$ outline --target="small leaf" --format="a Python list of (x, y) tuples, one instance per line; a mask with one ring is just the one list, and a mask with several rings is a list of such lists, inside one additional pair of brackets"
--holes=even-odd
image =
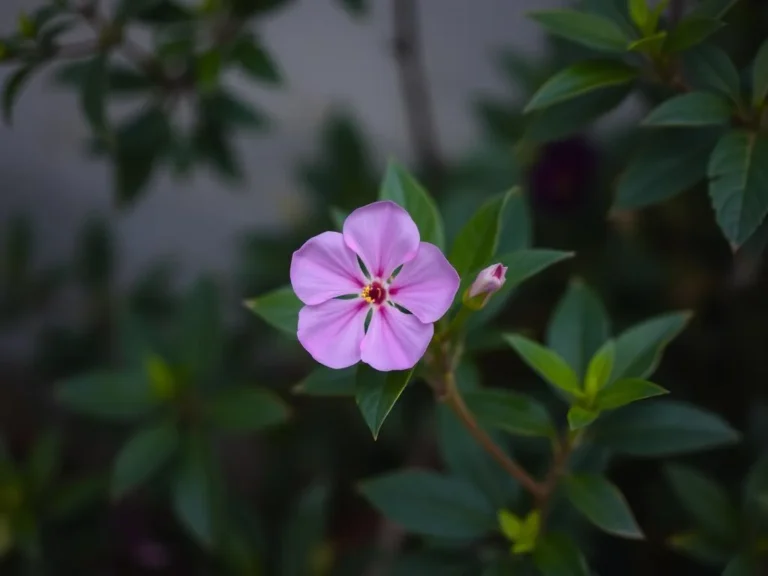
[(522, 524), (520, 532), (516, 541), (512, 549), (512, 554), (526, 554), (534, 550), (541, 530), (541, 512), (538, 510), (532, 510), (526, 517)]
[(176, 473), (172, 487), (172, 503), (175, 514), (182, 525), (204, 546), (210, 548), (214, 541), (212, 514), (212, 483), (206, 463), (204, 447), (197, 441), (192, 441), (188, 447), (183, 461)]
[(480, 424), (492, 428), (496, 428), (517, 435), (551, 437), (556, 432), (547, 411), (542, 405), (530, 397), (510, 391), (502, 390), (485, 390), (468, 391), (463, 394), (465, 402)]
[(204, 115), (219, 125), (235, 129), (242, 128), (260, 131), (268, 127), (269, 123), (267, 117), (249, 104), (233, 95), (222, 90), (217, 90), (203, 96), (201, 100), (201, 106), (205, 107)]
[(578, 430), (587, 427), (595, 421), (599, 415), (598, 411), (576, 405), (569, 407), (567, 418), (570, 430)]
[(299, 310), (303, 307), (303, 303), (297, 298), (291, 287), (285, 287), (245, 302), (246, 307), (270, 325), (295, 339), (297, 334)]
[(594, 524), (606, 532), (620, 537), (634, 539), (642, 539), (643, 535), (634, 518), (625, 499), (617, 487), (601, 476), (593, 475), (573, 475), (566, 478), (564, 483), (567, 496), (571, 503), (587, 518)]
[(281, 550), (281, 565), (280, 576), (304, 576), (312, 571), (311, 561), (313, 553), (316, 549), (325, 539), (327, 526), (327, 511), (329, 496), (328, 488), (317, 485), (309, 488), (301, 496), (288, 520), (283, 534)]
[(630, 17), (639, 30), (646, 35), (653, 32), (653, 28), (649, 29), (648, 24), (651, 17), (651, 13), (646, 0), (629, 0), (628, 4)]
[(175, 422), (163, 422), (158, 424), (152, 424), (142, 428), (127, 441), (118, 454), (114, 464), (112, 475), (111, 494), (113, 499), (119, 499), (132, 490), (150, 479), (172, 456), (180, 444)]
[(615, 339), (615, 352), (613, 368), (610, 381), (629, 378), (647, 378), (654, 372), (660, 361), (663, 351), (670, 342), (684, 329), (691, 317), (691, 313), (686, 312), (664, 314), (627, 329)]
[(146, 376), (140, 372), (93, 372), (71, 378), (59, 384), (56, 391), (57, 400), (67, 408), (81, 414), (109, 420), (134, 420), (151, 412), (159, 404), (152, 394)]
[(26, 64), (17, 69), (7, 77), (3, 90), (2, 103), (4, 121), (7, 125), (11, 124), (13, 109), (19, 94), (24, 86), (31, 77), (33, 73), (37, 71), (41, 63), (33, 61)]
[(389, 414), (410, 380), (414, 369), (388, 372), (379, 372), (365, 364), (358, 365), (356, 388), (356, 401), (362, 415), (375, 440), (378, 436), (379, 432), (384, 421)]
[(577, 279), (570, 282), (567, 290), (556, 307), (547, 329), (547, 344), (549, 348), (560, 354), (573, 369), (579, 379), (584, 378), (589, 361), (610, 336), (610, 322), (606, 310), (597, 294), (582, 281)]
[(388, 519), (400, 525), (409, 532), (422, 535), (442, 538), (461, 539), (478, 538), (496, 529), (496, 513), (481, 492), (468, 483), (431, 472), (416, 470), (402, 470), (362, 482), (359, 488), (363, 495)]
[(82, 110), (92, 129), (98, 135), (102, 134), (106, 127), (106, 92), (108, 87), (107, 70), (107, 55), (102, 53), (92, 59), (85, 69), (80, 94), (80, 102)]
[(637, 401), (661, 395), (668, 394), (667, 390), (653, 383), (637, 378), (621, 379), (613, 383), (610, 387), (600, 390), (595, 400), (596, 407), (602, 410), (609, 410), (616, 409)]
[(724, 26), (722, 21), (712, 18), (708, 18), (696, 16), (689, 16), (681, 21), (670, 33), (664, 45), (664, 50), (669, 53), (681, 52), (686, 50), (701, 43)]
[(305, 394), (311, 396), (354, 396), (356, 392), (357, 365), (343, 369), (331, 369), (323, 366), (319, 366), (306, 378), (294, 387), (292, 391), (296, 394)]
[(222, 391), (215, 395), (206, 409), (207, 416), (217, 430), (235, 433), (245, 433), (257, 431), (285, 422), (289, 415), (288, 407), (282, 399), (271, 391), (261, 388), (240, 387)]
[(732, 106), (728, 100), (717, 94), (706, 92), (691, 92), (667, 100), (650, 112), (642, 124), (649, 126), (690, 126), (725, 125), (730, 121)]
[(589, 576), (590, 572), (585, 559), (571, 538), (563, 534), (549, 533), (539, 541), (534, 552), (533, 559), (534, 564), (543, 576)]
[(462, 228), (453, 244), (449, 259), (463, 280), (474, 271), (478, 271), (488, 265), (494, 256), (498, 246), (503, 221), (502, 216), (506, 205), (512, 195), (520, 193), (518, 189), (514, 189), (506, 193), (498, 195), (485, 203), (479, 209)]
[(612, 60), (598, 60), (577, 63), (552, 76), (533, 96), (525, 108), (525, 112), (546, 108), (555, 104), (569, 100), (578, 96), (609, 87), (631, 83), (635, 79), (638, 73), (636, 69), (621, 62)]
[(714, 90), (729, 98), (737, 104), (740, 100), (740, 80), (738, 71), (726, 53), (717, 47), (705, 44), (701, 45), (686, 53), (683, 60), (685, 75), (695, 89)]
[(550, 384), (572, 396), (578, 397), (582, 395), (579, 380), (571, 368), (558, 354), (533, 341), (521, 336), (512, 334), (505, 334), (505, 339), (518, 353), (528, 365)]
[(620, 28), (610, 20), (594, 14), (565, 9), (535, 12), (528, 14), (549, 32), (553, 34), (598, 50), (603, 50), (613, 52), (621, 52), (625, 50), (628, 40)]
[(275, 85), (282, 83), (282, 76), (275, 62), (265, 48), (253, 36), (245, 35), (239, 38), (236, 42), (232, 52), (232, 58), (237, 61), (244, 71), (254, 79), (270, 84)]
[(587, 370), (584, 382), (585, 391), (589, 397), (593, 397), (605, 387), (609, 383), (615, 357), (615, 345), (613, 341), (609, 341), (597, 351), (591, 360)]
[(636, 404), (603, 416), (590, 429), (595, 443), (613, 450), (618, 453), (632, 456), (659, 457), (695, 452), (732, 444), (740, 440), (740, 434), (719, 416), (685, 403), (663, 400), (656, 400)]
[(682, 505), (700, 527), (708, 534), (732, 543), (737, 543), (739, 536), (739, 520), (738, 513), (725, 490), (712, 480), (690, 468), (679, 465), (668, 465), (665, 470), (666, 477)]
[(766, 40), (759, 49), (755, 58), (752, 69), (752, 81), (753, 85), (752, 92), (752, 102), (755, 107), (761, 106), (764, 102), (768, 93), (768, 40)]
[(661, 52), (667, 39), (668, 33), (665, 29), (652, 35), (630, 43), (627, 48), (628, 51), (649, 54), (655, 56)]
[(710, 157), (708, 172), (710, 183), (709, 191), (716, 214), (717, 221), (724, 234), (733, 244), (741, 245), (755, 232), (768, 213), (768, 136), (752, 133), (742, 130), (732, 130), (723, 136)]
[(379, 200), (391, 200), (407, 210), (419, 229), (421, 241), (432, 243), (442, 250), (445, 242), (442, 219), (434, 201), (428, 193), (405, 169), (394, 162), (390, 162), (381, 185), (379, 196)]
[(502, 533), (506, 538), (513, 542), (518, 539), (522, 530), (523, 524), (522, 520), (509, 510), (501, 509), (497, 515), (498, 523)]

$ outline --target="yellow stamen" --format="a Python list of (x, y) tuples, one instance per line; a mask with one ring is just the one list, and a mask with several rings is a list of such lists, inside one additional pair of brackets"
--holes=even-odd
[(371, 288), (370, 284), (364, 288), (361, 294), (361, 296), (367, 303), (372, 304), (374, 303), (374, 299), (370, 296)]

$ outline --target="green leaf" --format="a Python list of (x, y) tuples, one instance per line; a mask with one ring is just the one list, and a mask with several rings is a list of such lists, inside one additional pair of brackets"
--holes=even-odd
[(649, 54), (655, 56), (661, 52), (668, 37), (668, 31), (662, 30), (652, 35), (630, 43), (628, 46), (628, 51)]
[(203, 112), (195, 129), (192, 142), (195, 158), (206, 163), (220, 176), (230, 183), (242, 180), (242, 169), (231, 143), (230, 134), (226, 126)]
[(86, 66), (80, 92), (80, 102), (81, 108), (93, 131), (97, 134), (102, 134), (106, 127), (106, 93), (108, 88), (107, 67), (107, 54), (100, 53), (91, 60)]
[(643, 534), (637, 524), (625, 499), (617, 487), (601, 475), (569, 475), (564, 482), (566, 493), (569, 500), (585, 517), (598, 527), (606, 532), (620, 537), (634, 539), (643, 539)]
[(543, 576), (589, 576), (590, 572), (585, 559), (571, 538), (563, 534), (549, 533), (539, 541), (534, 552), (533, 559), (534, 564)]
[(740, 440), (740, 434), (719, 416), (685, 403), (663, 400), (657, 400), (636, 404), (602, 416), (591, 428), (594, 442), (625, 455), (645, 457), (660, 457), (701, 451), (732, 444)]
[(744, 553), (733, 558), (726, 566), (722, 576), (755, 576), (759, 567), (755, 561)]
[(293, 393), (298, 394), (304, 394), (312, 396), (354, 396), (356, 392), (357, 366), (353, 366), (345, 369), (331, 369), (323, 366), (319, 366), (311, 374), (292, 389)]
[(287, 286), (245, 302), (246, 307), (274, 328), (295, 339), (297, 334), (298, 318), (299, 311), (304, 305), (296, 296), (291, 287)]
[(647, 378), (654, 372), (659, 363), (664, 349), (686, 326), (692, 315), (689, 311), (661, 315), (634, 326), (626, 330), (615, 339), (615, 354), (613, 368), (610, 381), (613, 382), (620, 379), (635, 378)]
[(463, 396), (468, 407), (481, 425), (491, 428), (496, 428), (517, 435), (551, 437), (555, 434), (555, 428), (546, 409), (535, 400), (527, 396), (510, 391), (502, 390), (477, 390), (465, 392)]
[(718, 143), (710, 158), (708, 169), (710, 181), (709, 191), (716, 214), (717, 221), (724, 234), (733, 244), (741, 245), (755, 232), (768, 213), (768, 136), (755, 134), (742, 130), (733, 130), (724, 135)]
[(266, 128), (270, 125), (267, 117), (244, 101), (220, 89), (202, 96), (200, 105), (205, 107), (204, 114), (218, 125), (234, 129), (244, 128), (258, 131)]
[(152, 394), (145, 374), (138, 372), (103, 372), (99, 371), (76, 376), (64, 381), (57, 386), (56, 393), (57, 400), (68, 409), (80, 414), (110, 420), (134, 420), (148, 414), (158, 405), (158, 401)]
[(761, 106), (764, 102), (768, 93), (768, 39), (761, 46), (756, 55), (752, 68), (752, 102), (755, 107)]
[(121, 0), (117, 5), (115, 9), (115, 20), (119, 22), (124, 23), (130, 20), (141, 16), (154, 10), (158, 10), (162, 5), (166, 3), (161, 0)]
[(382, 425), (407, 385), (415, 369), (387, 372), (379, 372), (365, 364), (360, 364), (357, 371), (356, 392), (356, 402), (364, 419), (376, 440)]
[(520, 193), (519, 189), (514, 189), (506, 193), (498, 195), (483, 204), (464, 226), (459, 233), (453, 245), (449, 259), (463, 280), (474, 271), (479, 271), (490, 263), (497, 249), (503, 221), (502, 215), (506, 205), (512, 195)]
[(701, 45), (686, 53), (683, 60), (685, 75), (695, 89), (706, 90), (714, 90), (726, 96), (736, 103), (740, 102), (740, 80), (738, 71), (726, 53), (717, 47), (706, 44)]
[(708, 18), (696, 16), (689, 16), (681, 21), (669, 34), (664, 45), (665, 52), (670, 53), (682, 52), (701, 43), (724, 26), (722, 21), (712, 18)]
[(146, 426), (138, 430), (126, 443), (117, 455), (112, 472), (111, 495), (113, 499), (119, 499), (151, 478), (163, 465), (167, 463), (176, 451), (179, 444), (179, 438), (175, 422), (162, 422)]
[(550, 33), (598, 50), (603, 50), (613, 52), (623, 52), (629, 40), (620, 28), (610, 20), (597, 15), (571, 10), (557, 10), (543, 11), (530, 13), (529, 16), (540, 24)]
[(358, 17), (365, 15), (369, 8), (367, 0), (339, 0), (343, 7), (352, 15)]
[(609, 410), (616, 409), (637, 401), (653, 397), (668, 394), (667, 390), (657, 385), (642, 379), (637, 378), (621, 379), (614, 383), (608, 388), (600, 390), (595, 400), (596, 407), (602, 410)]
[(531, 111), (545, 108), (597, 90), (613, 86), (628, 84), (635, 79), (638, 73), (636, 69), (619, 61), (611, 60), (597, 60), (577, 63), (559, 72), (550, 78), (533, 96), (525, 108), (526, 113)]
[(497, 515), (499, 526), (503, 535), (509, 540), (513, 542), (519, 538), (523, 525), (521, 518), (508, 510), (504, 509), (500, 509)]
[(716, 566), (723, 566), (734, 551), (728, 549), (732, 546), (725, 546), (715, 538), (697, 531), (689, 531), (673, 535), (667, 539), (668, 546), (673, 549), (699, 562)]
[(46, 431), (37, 438), (27, 458), (26, 467), (26, 476), (31, 490), (36, 494), (40, 494), (51, 485), (61, 462), (61, 439), (55, 431)]
[(390, 161), (381, 185), (379, 196), (379, 200), (391, 200), (407, 210), (419, 229), (421, 241), (431, 243), (443, 250), (445, 242), (442, 220), (434, 200), (422, 186), (402, 166)]
[(182, 302), (176, 336), (178, 359), (187, 377), (197, 384), (209, 383), (218, 375), (224, 339), (220, 308), (220, 297), (217, 285), (211, 278), (203, 277), (196, 281), (185, 295)]
[(258, 41), (256, 38), (250, 35), (243, 35), (236, 42), (232, 52), (232, 58), (237, 61), (243, 70), (252, 78), (269, 84), (276, 85), (281, 84), (283, 80), (279, 69), (269, 53)]
[(518, 353), (525, 362), (547, 382), (571, 396), (580, 397), (582, 393), (579, 380), (570, 366), (556, 353), (533, 341), (521, 336), (512, 334), (505, 334), (504, 338)]
[(30, 79), (33, 73), (39, 69), (41, 63), (34, 61), (25, 64), (16, 70), (8, 76), (5, 82), (3, 90), (2, 101), (3, 116), (6, 124), (10, 125), (12, 121), (12, 114), (17, 99), (23, 87)]
[(212, 547), (214, 539), (212, 512), (212, 481), (207, 465), (204, 447), (195, 438), (187, 448), (182, 464), (176, 472), (172, 487), (172, 504), (175, 515), (184, 528), (204, 546), (208, 548)]
[(691, 16), (707, 18), (720, 18), (726, 14), (738, 0), (700, 0), (697, 5), (691, 12)]
[(661, 202), (687, 190), (706, 177), (707, 160), (716, 143), (720, 130), (714, 131), (710, 129), (665, 129), (648, 133), (645, 143), (638, 151), (619, 179), (614, 207), (618, 209), (635, 209)]
[(461, 539), (478, 538), (496, 529), (496, 513), (483, 494), (466, 482), (431, 472), (416, 470), (405, 470), (391, 473), (360, 483), (360, 491), (386, 518), (400, 525), (409, 532), (427, 536)]
[(768, 453), (757, 460), (749, 473), (744, 484), (743, 505), (746, 513), (752, 515), (758, 515), (762, 512), (761, 508), (768, 508)]
[(195, 67), (195, 77), (197, 86), (200, 92), (204, 94), (215, 90), (218, 86), (222, 68), (222, 55), (219, 49), (213, 48), (197, 55)]
[(651, 19), (651, 13), (646, 0), (629, 0), (628, 4), (630, 17), (640, 31), (647, 35), (653, 32), (655, 27), (651, 28), (647, 25)]
[(49, 519), (53, 521), (61, 521), (67, 519), (103, 497), (106, 492), (106, 481), (100, 476), (96, 476), (79, 479), (59, 486), (54, 490), (47, 514)]
[(665, 470), (666, 477), (681, 504), (705, 533), (732, 543), (737, 542), (739, 537), (739, 520), (738, 513), (724, 489), (711, 479), (690, 468), (679, 465), (668, 465)]
[(304, 576), (312, 572), (312, 563), (313, 553), (318, 545), (322, 543), (326, 534), (327, 515), (326, 510), (329, 497), (328, 488), (317, 485), (309, 488), (301, 496), (291, 513), (284, 531), (281, 546), (281, 568), (279, 572), (280, 576)]
[(579, 379), (584, 376), (590, 359), (610, 335), (610, 320), (599, 296), (580, 279), (575, 279), (570, 282), (566, 292), (559, 302), (549, 323), (547, 330), (547, 346), (558, 353), (573, 369)]
[(643, 124), (649, 126), (689, 126), (724, 125), (729, 123), (732, 111), (732, 104), (722, 96), (714, 93), (706, 92), (691, 92), (668, 99), (650, 112), (648, 116), (644, 119)]
[(576, 405), (569, 407), (567, 418), (570, 430), (578, 430), (587, 427), (595, 421), (599, 415), (598, 411)]
[(267, 389), (247, 387), (239, 387), (221, 391), (216, 394), (207, 408), (207, 416), (217, 430), (236, 433), (242, 433), (253, 432), (285, 422), (289, 416), (289, 408), (280, 397)]
[(615, 345), (613, 341), (609, 339), (595, 354), (592, 358), (589, 364), (584, 381), (584, 387), (587, 394), (590, 398), (595, 396), (599, 392), (609, 383), (615, 357)]

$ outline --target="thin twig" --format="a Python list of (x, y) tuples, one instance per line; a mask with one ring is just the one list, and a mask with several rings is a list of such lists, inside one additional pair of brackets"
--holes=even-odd
[(411, 143), (419, 165), (426, 171), (430, 186), (435, 190), (439, 189), (443, 179), (444, 167), (441, 155), (425, 68), (423, 61), (421, 32), (419, 24), (417, 0), (393, 0), (394, 53), (399, 75), (399, 81)]

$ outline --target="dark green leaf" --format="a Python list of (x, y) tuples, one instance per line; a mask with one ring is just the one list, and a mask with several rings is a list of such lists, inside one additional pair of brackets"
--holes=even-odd
[(48, 431), (41, 434), (35, 442), (26, 462), (26, 474), (30, 488), (35, 494), (39, 494), (47, 488), (53, 481), (56, 473), (61, 462), (61, 439), (55, 431)]
[(106, 93), (108, 88), (107, 73), (107, 55), (102, 53), (94, 57), (85, 68), (83, 81), (80, 93), (80, 104), (83, 112), (91, 127), (96, 134), (102, 134), (106, 127)]
[(579, 380), (571, 367), (555, 352), (531, 340), (519, 335), (506, 334), (505, 339), (518, 353), (525, 362), (547, 382), (571, 396), (580, 396), (582, 393)]
[(498, 390), (477, 390), (463, 393), (465, 402), (480, 424), (487, 427), (500, 429), (513, 434), (528, 436), (537, 436), (550, 437), (556, 432), (547, 411), (542, 405), (530, 397), (510, 391)]
[(717, 19), (694, 16), (689, 16), (681, 21), (669, 34), (664, 45), (665, 51), (669, 53), (681, 52), (699, 44), (723, 27), (724, 23)]
[(220, 308), (220, 294), (216, 284), (211, 278), (201, 278), (189, 289), (182, 302), (176, 337), (178, 358), (186, 375), (194, 382), (200, 384), (210, 382), (219, 372), (224, 339)]
[(638, 73), (636, 69), (621, 62), (612, 60), (583, 61), (565, 69), (551, 77), (534, 95), (525, 108), (526, 112), (545, 108), (603, 88), (631, 83), (635, 79)]
[(285, 287), (245, 302), (246, 307), (269, 324), (292, 338), (296, 338), (299, 310), (303, 307), (303, 303), (297, 298), (291, 287)]
[(382, 425), (407, 385), (413, 373), (413, 369), (401, 371), (379, 372), (365, 364), (360, 364), (357, 371), (356, 392), (356, 402), (364, 419), (376, 440)]
[(691, 16), (707, 18), (719, 18), (725, 15), (738, 0), (700, 0), (695, 8), (691, 12)]
[(598, 411), (576, 405), (569, 407), (567, 418), (570, 430), (578, 430), (587, 427), (595, 421), (599, 415)]
[(610, 410), (622, 407), (628, 404), (641, 400), (661, 395), (668, 394), (667, 390), (657, 385), (642, 379), (636, 378), (629, 378), (616, 381), (608, 388), (601, 390), (598, 394), (595, 400), (596, 407), (602, 410)]
[(732, 555), (733, 551), (731, 546), (724, 546), (718, 539), (696, 531), (690, 531), (673, 535), (667, 541), (670, 547), (684, 555), (699, 562), (715, 566), (721, 566), (727, 562), (728, 558)]
[(755, 58), (752, 69), (752, 101), (754, 106), (758, 107), (764, 102), (768, 92), (768, 40), (766, 40), (759, 49)]
[(106, 479), (100, 477), (89, 477), (61, 485), (54, 490), (50, 506), (47, 512), (49, 519), (56, 521), (65, 520), (95, 502), (106, 494)]
[(175, 422), (164, 422), (157, 424), (151, 424), (140, 429), (127, 441), (118, 454), (115, 461), (112, 473), (111, 494), (113, 499), (119, 499), (151, 478), (162, 466), (168, 462), (178, 448), (179, 440)]
[(230, 182), (235, 182), (242, 178), (242, 170), (237, 157), (231, 145), (228, 132), (225, 125), (217, 122), (212, 118), (204, 116), (200, 120), (195, 130), (193, 138), (193, 147), (195, 158), (204, 161), (221, 176)]
[(206, 410), (210, 420), (217, 430), (239, 433), (256, 431), (282, 423), (289, 417), (289, 409), (282, 399), (271, 391), (261, 388), (240, 387), (222, 391), (215, 396)]
[(701, 451), (735, 443), (740, 439), (740, 434), (719, 416), (690, 405), (674, 401), (656, 400), (633, 405), (603, 416), (591, 428), (594, 442), (620, 453), (633, 456), (658, 457)]
[(725, 490), (711, 479), (690, 468), (679, 465), (668, 465), (665, 471), (667, 479), (681, 504), (705, 533), (716, 537), (728, 542), (736, 542), (739, 536), (739, 522), (738, 513)]
[(746, 479), (744, 487), (743, 505), (747, 514), (752, 515), (760, 514), (761, 510), (768, 510), (768, 455), (764, 455), (756, 462), (750, 471)]
[(194, 13), (188, 8), (172, 0), (126, 0), (127, 4), (140, 1), (142, 5), (138, 6), (136, 10), (129, 8), (132, 12), (132, 17), (146, 24), (161, 25), (174, 24), (191, 20), (194, 18)]
[(369, 7), (366, 0), (339, 0), (343, 7), (351, 14), (356, 17), (364, 16), (369, 9)]
[(224, 91), (219, 90), (203, 97), (201, 105), (205, 107), (205, 114), (218, 125), (234, 128), (244, 128), (256, 130), (262, 130), (269, 125), (268, 118), (247, 103)]
[(695, 89), (714, 90), (728, 97), (736, 103), (740, 101), (740, 80), (738, 72), (733, 63), (726, 53), (717, 47), (705, 44), (699, 46), (684, 55), (684, 68), (686, 76)]
[(57, 400), (68, 409), (81, 414), (111, 420), (133, 420), (145, 415), (158, 405), (158, 401), (152, 394), (146, 375), (140, 372), (94, 372), (73, 377), (59, 384), (56, 391)]
[(654, 372), (666, 347), (686, 326), (691, 317), (691, 312), (680, 312), (661, 315), (634, 326), (625, 331), (615, 339), (615, 352), (611, 382), (621, 379), (634, 378), (647, 378)]
[(608, 533), (625, 538), (642, 539), (643, 535), (634, 518), (625, 499), (617, 487), (601, 476), (593, 475), (574, 475), (566, 478), (564, 483), (568, 499), (580, 512), (594, 524)]
[(421, 241), (432, 243), (443, 251), (445, 241), (442, 220), (434, 201), (425, 189), (402, 166), (390, 161), (381, 186), (379, 196), (379, 200), (391, 200), (407, 210), (419, 229)]
[(16, 215), (6, 224), (7, 230), (3, 239), (4, 244), (4, 254), (0, 264), (7, 287), (13, 286), (20, 290), (28, 281), (29, 275), (32, 271), (32, 260), (34, 248), (34, 234), (30, 220), (28, 216)]
[(442, 476), (432, 472), (416, 470), (404, 470), (384, 475), (361, 483), (360, 492), (388, 519), (403, 526), (407, 531), (422, 535), (458, 539), (478, 538), (494, 530), (496, 525), (495, 511), (484, 495), (475, 489), (472, 485), (458, 479)]
[(707, 160), (716, 143), (719, 131), (714, 132), (709, 129), (668, 129), (653, 132), (647, 135), (645, 144), (639, 149), (619, 180), (614, 205), (616, 209), (635, 209), (661, 202), (687, 190), (703, 179), (706, 175)]
[(320, 486), (313, 486), (304, 492), (297, 503), (288, 520), (283, 536), (281, 550), (281, 568), (279, 572), (280, 576), (304, 576), (312, 571), (312, 563), (313, 553), (318, 545), (322, 543), (326, 534), (326, 508), (329, 494), (327, 488)]
[(490, 263), (495, 254), (499, 241), (503, 222), (502, 215), (506, 205), (512, 195), (520, 193), (519, 189), (514, 189), (506, 193), (498, 195), (485, 203), (479, 209), (462, 228), (453, 244), (449, 259), (463, 280), (471, 272), (480, 270)]
[(630, 43), (628, 47), (628, 51), (648, 54), (652, 56), (657, 56), (662, 50), (667, 39), (668, 35), (667, 31), (663, 30), (652, 35)]
[(219, 80), (222, 68), (222, 55), (219, 49), (213, 48), (197, 56), (195, 68), (195, 77), (198, 89), (203, 93), (208, 93), (216, 89), (219, 84)]
[(715, 93), (705, 92), (692, 92), (668, 99), (650, 112), (642, 123), (648, 126), (684, 126), (724, 125), (729, 122), (732, 111), (732, 104), (724, 97)]
[(536, 568), (540, 571), (542, 576), (589, 576), (590, 572), (585, 559), (571, 538), (565, 535), (556, 533), (549, 533), (541, 539), (538, 543), (534, 552), (533, 559)]
[(4, 120), (6, 124), (11, 125), (13, 109), (17, 99), (24, 85), (31, 77), (33, 73), (37, 71), (41, 64), (40, 62), (29, 62), (18, 68), (6, 78), (3, 90), (2, 104)]
[(196, 441), (192, 441), (187, 448), (182, 464), (176, 472), (172, 487), (172, 503), (175, 514), (180, 523), (203, 545), (210, 548), (213, 544), (214, 538), (212, 512), (212, 481), (205, 457), (205, 448)]
[(356, 390), (357, 366), (353, 366), (345, 369), (331, 369), (323, 366), (319, 366), (308, 377), (294, 387), (292, 391), (297, 394), (304, 394), (312, 396), (355, 396)]
[(606, 311), (598, 295), (593, 291), (579, 278), (570, 282), (568, 289), (558, 304), (548, 326), (547, 333), (547, 346), (559, 354), (571, 367), (579, 379), (583, 378), (590, 360), (600, 347), (610, 337), (610, 321)]
[(750, 557), (742, 553), (741, 555), (734, 557), (727, 565), (722, 575), (723, 576), (755, 576), (759, 567), (756, 561)]
[(735, 245), (741, 245), (755, 232), (768, 213), (768, 136), (755, 134), (742, 130), (733, 130), (723, 136), (712, 153), (708, 168), (710, 183), (709, 191), (716, 214), (717, 221), (725, 236)]
[(172, 4), (161, 0), (120, 0), (115, 9), (115, 20), (119, 22), (126, 22), (134, 18), (139, 17), (145, 14), (151, 14), (153, 11), (168, 10), (167, 6), (172, 6)]
[(109, 225), (103, 218), (95, 217), (90, 217), (83, 226), (78, 239), (78, 252), (75, 264), (77, 277), (85, 288), (96, 291), (106, 289), (113, 277), (115, 262), (115, 252), (114, 239)]
[(129, 68), (118, 65), (113, 65), (106, 71), (107, 80), (107, 84), (110, 95), (121, 94), (134, 94), (148, 91), (155, 86), (148, 77)]
[(602, 50), (614, 52), (621, 52), (625, 50), (628, 40), (621, 29), (610, 20), (594, 14), (563, 9), (538, 12), (534, 12), (528, 15), (535, 20), (549, 32), (553, 34), (598, 50)]

